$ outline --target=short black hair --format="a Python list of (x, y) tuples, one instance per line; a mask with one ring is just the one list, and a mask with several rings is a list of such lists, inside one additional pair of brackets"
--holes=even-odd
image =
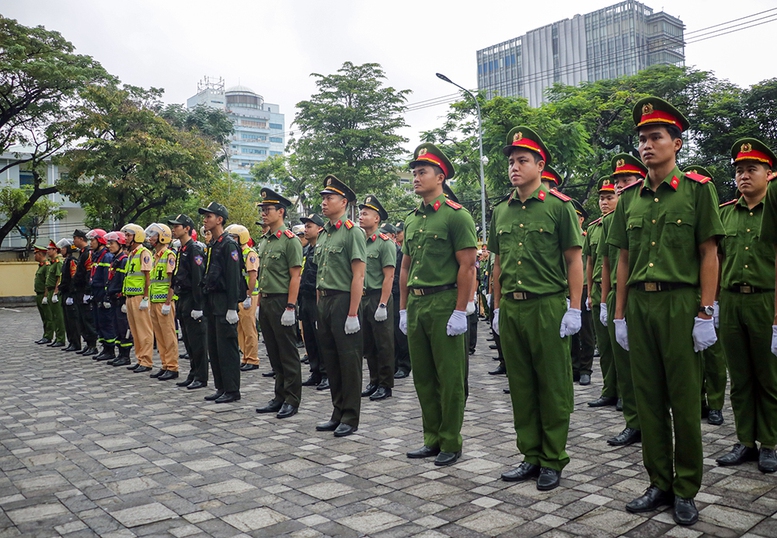
[(679, 127), (674, 125), (661, 123), (662, 124), (649, 124), (641, 126), (637, 128), (638, 136), (642, 129), (646, 127), (651, 126), (663, 127), (666, 131), (672, 140), (678, 139), (682, 139), (682, 133)]
[(517, 150), (526, 151), (532, 155), (535, 164), (539, 162), (539, 161), (543, 161), (547, 162), (538, 152), (530, 150), (525, 148), (519, 147), (515, 147), (510, 153), (511, 155), (513, 151)]

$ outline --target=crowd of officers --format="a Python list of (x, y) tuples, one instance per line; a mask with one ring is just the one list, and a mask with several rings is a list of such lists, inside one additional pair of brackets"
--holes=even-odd
[[(447, 185), (455, 169), (442, 150), (427, 142), (416, 148), (412, 161), (413, 189), (422, 202), (395, 228), (376, 195), (367, 195), (359, 205), (359, 226), (347, 217), (357, 195), (333, 174), (323, 180), (321, 213), (305, 216), (297, 234), (284, 224), (290, 201), (267, 187), (260, 192), (262, 236), (255, 248), (246, 227), (228, 223), (228, 209), (215, 202), (200, 210), (206, 244), (196, 241), (195, 223), (187, 214), (145, 228), (130, 223), (117, 232), (75, 230), (72, 238), (37, 248), (35, 290), (45, 332), (40, 342), (140, 372), (151, 372), (154, 341), (163, 367), (151, 376), (163, 380), (178, 378), (177, 318), (190, 364), (188, 377), (177, 384), (190, 390), (208, 386), (208, 358), (217, 391), (204, 399), (222, 403), (240, 400), (240, 372), (258, 368), (258, 323), (275, 378), (274, 398), (255, 411), (285, 418), (298, 413), (303, 385), (331, 389), (332, 414), (315, 428), (342, 438), (358, 430), (361, 399), (381, 400), (391, 396), (395, 378), (407, 377), (411, 369), (422, 415), (423, 446), (406, 454), (410, 458), (434, 458), (435, 465), (451, 465), (461, 457), (463, 412), (468, 394), (468, 354), (474, 346), (470, 333), (478, 293), (485, 301), (501, 363), (495, 373), (507, 373), (521, 464), (501, 474), (504, 481), (536, 480), (538, 490), (555, 489), (569, 460), (566, 450), (575, 383), (590, 384), (595, 341), (599, 354), (604, 389), (591, 408), (614, 406), (624, 414), (624, 431), (606, 442), (619, 447), (640, 442), (650, 485), (644, 494), (625, 505), (629, 512), (648, 512), (670, 504), (676, 523), (690, 526), (699, 519), (694, 499), (701, 485), (703, 462), (700, 418), (720, 425), (728, 370), (738, 443), (715, 461), (723, 467), (754, 461), (763, 473), (777, 472), (777, 320), (774, 295), (777, 234), (777, 187), (770, 183), (777, 156), (757, 138), (740, 139), (731, 147), (738, 197), (720, 205), (710, 175), (700, 166), (680, 171), (675, 160), (689, 123), (678, 109), (658, 97), (641, 99), (632, 111), (639, 142), (638, 151), (613, 155), (611, 173), (598, 181), (598, 202), (603, 216), (581, 229), (587, 215), (582, 205), (559, 191), (560, 177), (551, 167), (552, 155), (537, 133), (523, 125), (510, 130), (505, 144), (511, 193), (494, 205), (487, 244), (478, 248), (474, 222)], [(312, 372), (303, 383), (297, 343), (300, 323)], [(370, 380), (363, 386), (362, 360), (368, 363)], [(137, 362), (129, 364), (133, 344)]]

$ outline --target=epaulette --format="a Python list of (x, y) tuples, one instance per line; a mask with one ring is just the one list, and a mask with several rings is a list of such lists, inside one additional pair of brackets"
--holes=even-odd
[(555, 189), (550, 189), (552, 190), (547, 191), (554, 196), (555, 196), (565, 202), (571, 202), (572, 198), (566, 195)]
[(724, 203), (719, 204), (719, 206), (720, 208), (737, 203), (738, 199), (739, 198), (735, 198), (733, 199), (728, 201)]
[(639, 180), (641, 181), (636, 181), (633, 183), (621, 189), (621, 193), (625, 191), (633, 188), (638, 185), (643, 185), (643, 181)]
[(345, 227), (350, 230), (350, 229), (354, 227), (354, 223), (349, 219), (348, 218), (345, 222)]
[(444, 202), (455, 210), (459, 210), (463, 207), (462, 205), (447, 198)]
[(380, 232), (379, 237), (385, 241), (388, 241), (390, 238), (385, 234)]
[(593, 221), (589, 224), (589, 227), (601, 224), (602, 220), (602, 217), (599, 217), (599, 218)]
[(688, 172), (683, 175), (688, 178), (699, 183), (704, 184), (712, 180), (710, 177), (702, 175), (697, 173), (692, 172)]
[(284, 232), (287, 237), (292, 238), (296, 237), (295, 235), (291, 230), (287, 229), (286, 228), (285, 232)]

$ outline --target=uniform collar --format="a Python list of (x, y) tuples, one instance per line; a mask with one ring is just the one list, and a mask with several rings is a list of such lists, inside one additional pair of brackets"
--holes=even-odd
[(340, 218), (333, 223), (331, 220), (325, 223), (324, 227), (327, 232), (331, 233), (342, 228), (346, 220), (347, 220), (345, 212)]
[[(675, 167), (665, 179), (659, 184), (659, 188), (663, 184), (665, 184), (674, 191), (677, 191), (680, 183), (685, 177), (683, 173), (679, 169), (676, 165)], [(641, 191), (650, 190), (650, 186), (649, 173), (643, 180)]]
[[(533, 199), (543, 202), (546, 198), (549, 191), (543, 184), (539, 184), (541, 185), (528, 197), (526, 201)], [(508, 199), (508, 204), (514, 202), (520, 202), (520, 199), (518, 195), (517, 188), (514, 188), (511, 193)]]
[(273, 233), (270, 229), (264, 236), (268, 239), (276, 238), (274, 239), (280, 239), (284, 233), (288, 228), (286, 227), (285, 223), (281, 223), (283, 224), (274, 232)]
[(379, 232), (378, 233), (377, 231), (372, 234), (368, 236), (366, 238), (368, 242), (372, 242), (376, 240), (378, 238)]
[(765, 197), (752, 208), (752, 209), (748, 207), (747, 201), (745, 200), (744, 196), (740, 195), (735, 204), (735, 206), (740, 207), (745, 210), (750, 211), (760, 206), (762, 206), (766, 198)]
[(441, 206), (446, 202), (446, 198), (443, 192), (436, 198), (428, 204), (425, 204), (423, 201), (416, 211), (424, 212), (428, 212), (430, 210), (433, 212), (437, 212)]

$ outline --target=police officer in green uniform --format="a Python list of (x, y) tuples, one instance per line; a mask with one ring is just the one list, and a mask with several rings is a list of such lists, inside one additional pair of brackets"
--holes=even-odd
[(700, 423), (701, 361), (698, 353), (715, 343), (717, 338), (712, 317), (718, 272), (717, 239), (724, 231), (717, 212), (717, 199), (712, 182), (683, 174), (676, 165), (676, 154), (682, 147), (681, 133), (689, 127), (687, 119), (669, 103), (657, 97), (647, 97), (637, 102), (633, 111), (638, 136), (640, 157), (648, 169), (647, 178), (622, 191), (607, 242), (620, 249), (617, 278), (616, 307), (613, 319), (617, 342), (630, 353), (637, 408), (642, 433), (643, 459), (651, 484), (643, 495), (628, 503), (625, 508), (631, 512), (651, 512), (663, 504), (674, 504), (674, 519), (678, 524), (691, 525), (699, 520), (694, 498), (701, 485), (703, 459)]
[(363, 203), (359, 205), (359, 223), (366, 235), (366, 261), (364, 290), (361, 304), (363, 324), (364, 357), (366, 358), (370, 375), (370, 381), (361, 395), (375, 401), (391, 397), (394, 384), (394, 315), (392, 291), (396, 260), (396, 252), (395, 245), (387, 235), (379, 231), (380, 223), (389, 217), (376, 195), (366, 195)]
[[(718, 458), (717, 463), (724, 466), (757, 460), (759, 470), (765, 473), (777, 472), (775, 449), (777, 442), (777, 359), (770, 354), (770, 326), (774, 317), (775, 251), (773, 245), (777, 245), (777, 194), (774, 181), (769, 185), (769, 175), (777, 163), (775, 153), (758, 139), (746, 138), (737, 141), (732, 148), (737, 186), (742, 196), (721, 206), (720, 212), (726, 234), (720, 245), (721, 264), (719, 331), (729, 369), (731, 384), (730, 398), (734, 414), (738, 441), (731, 452)], [(771, 339), (771, 352), (777, 355), (775, 341)]]
[[(612, 446), (625, 446), (641, 441), (641, 432), (637, 410), (629, 351), (625, 349), (615, 340), (615, 326), (612, 317), (615, 311), (617, 280), (617, 271), (620, 254), (620, 249), (611, 245), (607, 242), (613, 222), (614, 211), (602, 218), (602, 236), (598, 248), (602, 263), (602, 302), (600, 306), (600, 323), (606, 325), (613, 358), (612, 381), (616, 386), (620, 404), (626, 426), (619, 434), (606, 441)], [(647, 175), (647, 169), (641, 161), (629, 154), (623, 153), (614, 156), (611, 161), (613, 173), (612, 178), (618, 195), (631, 184), (643, 180)], [(603, 394), (599, 402), (606, 396)]]
[(538, 490), (549, 490), (559, 486), (562, 469), (570, 462), (566, 450), (570, 415), (573, 408), (573, 388), (569, 338), (580, 330), (582, 323), (581, 305), (583, 282), (582, 248), (583, 238), (577, 216), (570, 198), (541, 184), (541, 172), (552, 157), (540, 137), (531, 129), (520, 126), (509, 131), (503, 151), (509, 162), (509, 178), (514, 190), (493, 208), (488, 247), (495, 255), (493, 272), (494, 284), (494, 314), (493, 329), (500, 334), (509, 382), (518, 448), (525, 457), (520, 466), (500, 475), (504, 481), (520, 481), (536, 478)]
[(329, 381), (333, 408), (330, 420), (316, 425), (316, 431), (333, 431), (336, 437), (347, 436), (356, 431), (359, 423), (361, 396), (363, 339), (360, 322), (361, 300), (364, 286), (366, 238), (362, 229), (354, 224), (346, 215), (348, 204), (356, 200), (355, 193), (334, 175), (328, 175), (324, 180), (324, 188), (321, 192), (322, 198), (322, 213), (330, 221), (325, 224), (316, 246), (315, 260), (317, 265), (318, 323), (319, 349), (325, 365)]
[(36, 303), (43, 327), (43, 337), (34, 342), (37, 344), (48, 344), (52, 342), (53, 330), (46, 291), (46, 281), (50, 264), (47, 258), (47, 250), (45, 246), (34, 245), (34, 254), (35, 260), (38, 264), (34, 279), (34, 291), (36, 295)]
[(262, 239), (259, 248), (261, 253), (259, 276), (257, 283), (259, 294), (259, 319), (269, 360), (275, 375), (274, 397), (266, 406), (256, 409), (256, 413), (276, 413), (276, 417), (281, 419), (290, 417), (297, 413), (301, 399), (302, 385), (301, 365), (296, 344), (296, 305), (299, 291), (302, 262), (302, 244), (298, 237), (283, 223), (290, 201), (269, 188), (262, 188), (260, 192), (261, 200), (260, 204), (262, 220), (269, 228)]
[(441, 466), (454, 464), (461, 455), (462, 445), (461, 429), (463, 421), (467, 362), (466, 336), (467, 328), (466, 307), (472, 296), (472, 284), (474, 280), (477, 242), (476, 231), (472, 217), (461, 205), (446, 198), (443, 192), (443, 183), (455, 175), (454, 167), (441, 150), (432, 144), (424, 143), (417, 147), (410, 165), (413, 175), (413, 187), (415, 194), (422, 198), (422, 204), (405, 218), (404, 237), (400, 282), (400, 329), (407, 334), (414, 383), (421, 408), (424, 439), (424, 447), (407, 453), (408, 458), (424, 458), (436, 456), (435, 465)]
[(201, 283), (205, 297), (205, 311), (208, 339), (208, 351), (216, 390), (214, 394), (205, 397), (206, 400), (224, 403), (240, 400), (240, 360), (237, 331), (238, 315), (237, 311), (238, 305), (245, 297), (247, 288), (241, 273), (241, 249), (224, 229), (228, 216), (228, 210), (220, 203), (212, 202), (205, 208), (199, 208), (198, 212), (203, 215), (204, 228), (211, 233), (212, 239), (208, 247), (205, 272)]
[(64, 347), (66, 333), (64, 315), (62, 305), (59, 299), (59, 284), (61, 280), (63, 261), (59, 251), (59, 246), (52, 240), (48, 244), (47, 254), (50, 265), (46, 281), (46, 296), (49, 307), (50, 314), (53, 332), (55, 337), (48, 347)]

